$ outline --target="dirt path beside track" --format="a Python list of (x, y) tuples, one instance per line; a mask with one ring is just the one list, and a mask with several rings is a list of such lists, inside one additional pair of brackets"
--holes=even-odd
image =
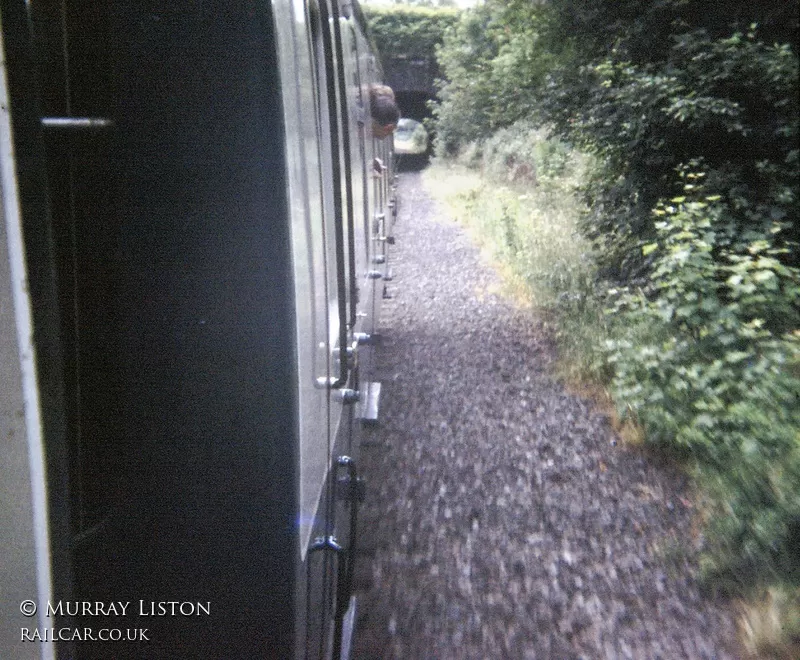
[(521, 309), (499, 294), (498, 278), (461, 231), (423, 192), (419, 173), (403, 173), (400, 185), (401, 206), (395, 233), (393, 298), (384, 309), (378, 376), (382, 384), (380, 424), (367, 432), (360, 456), (369, 494), (361, 514), (362, 546), (357, 637), (353, 655), (356, 660), (645, 659), (736, 659), (734, 623), (727, 604), (702, 597), (695, 581), (696, 566), (681, 551), (699, 543), (682, 475), (617, 442), (607, 420), (582, 400), (567, 393), (551, 376), (552, 351), (533, 312)]

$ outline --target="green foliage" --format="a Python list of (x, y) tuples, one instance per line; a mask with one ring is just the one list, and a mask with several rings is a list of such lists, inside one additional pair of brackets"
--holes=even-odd
[(575, 37), (584, 62), (601, 60), (615, 53), (621, 59), (638, 64), (667, 60), (673, 35), (699, 30), (706, 32), (713, 39), (727, 36), (736, 31), (743, 32), (754, 23), (760, 26), (767, 43), (797, 43), (798, 23), (800, 19), (796, 0), (777, 2), (770, 0), (718, 0), (714, 2), (700, 2), (696, 0), (655, 0), (645, 3), (634, 0), (550, 0), (549, 4), (553, 17), (553, 24), (561, 34)]
[[(638, 250), (656, 234), (650, 210), (660, 201), (679, 193), (673, 171), (681, 165), (702, 160), (709, 190), (730, 200), (733, 212), (727, 219), (743, 231), (762, 227), (773, 219), (791, 218), (797, 212), (798, 59), (788, 46), (768, 46), (757, 40), (753, 33), (714, 40), (703, 33), (676, 35), (669, 63), (643, 66), (609, 60), (582, 69), (584, 94), (574, 93), (572, 84), (563, 86), (545, 102), (556, 130), (596, 156), (604, 166), (587, 192), (592, 210), (584, 222), (585, 233), (599, 244), (606, 275), (622, 281), (645, 274), (649, 265)], [(790, 237), (798, 238), (796, 227)]]
[(483, 171), (496, 179), (507, 179), (517, 182), (525, 182), (535, 185), (545, 185), (574, 170), (578, 156), (563, 142), (550, 136), (527, 120), (522, 120), (507, 128), (499, 129), (492, 137), (480, 143)]
[(624, 291), (613, 310), (632, 330), (627, 336), (608, 343), (608, 358), (616, 372), (611, 386), (622, 413), (633, 417), (644, 426), (649, 441), (689, 457), (712, 494), (720, 515), (713, 517), (709, 544), (715, 552), (707, 558), (707, 572), (730, 577), (745, 570), (748, 578), (800, 580), (800, 547), (796, 543), (800, 527), (800, 336), (800, 270), (781, 263), (786, 247), (777, 247), (783, 228), (776, 222), (760, 236), (752, 232), (745, 246), (737, 236), (720, 230), (730, 209), (715, 195), (702, 197), (696, 188), (655, 210), (658, 241), (643, 250), (658, 254), (647, 291)]
[(493, 106), (492, 89), (485, 73), (488, 64), (496, 54), (497, 48), (488, 30), (491, 19), (487, 6), (481, 6), (472, 11), (465, 12), (459, 22), (445, 34), (443, 46), (436, 51), (440, 67), (450, 82), (442, 84), (438, 94), (442, 102), (433, 109), (436, 120), (437, 150), (441, 153), (454, 154), (469, 143), (491, 133), (491, 110)]
[(436, 46), (442, 42), (446, 30), (457, 22), (460, 13), (454, 9), (395, 5), (393, 6), (362, 6), (363, 11), (368, 23), (371, 34), (380, 53), (384, 56), (399, 58), (434, 60)]
[[(701, 12), (685, 1), (662, 0), (652, 3), (582, 0), (556, 0), (545, 4), (491, 1), (465, 14), (439, 50), (439, 59), (447, 80), (441, 84), (441, 103), (436, 110), (439, 154), (453, 154), (524, 117), (550, 127), (565, 140), (597, 156), (600, 167), (585, 191), (590, 210), (583, 225), (585, 234), (597, 242), (604, 276), (623, 281), (646, 276), (649, 264), (638, 249), (656, 234), (650, 210), (660, 201), (678, 193), (673, 172), (679, 166), (701, 159), (709, 175), (708, 188), (736, 200), (736, 221), (742, 227), (760, 225), (778, 215), (789, 218), (797, 206), (796, 172), (798, 159), (798, 58), (792, 44), (776, 45), (772, 39), (796, 35), (796, 0), (771, 9), (729, 0)], [(748, 19), (762, 22), (757, 26), (743, 22)]]
[(439, 103), (434, 110), (438, 135), (438, 148), (441, 154), (454, 154), (471, 142), (489, 137), (493, 131), (533, 116), (532, 108), (536, 101), (535, 91), (543, 85), (548, 75), (556, 68), (570, 66), (572, 53), (571, 41), (557, 38), (549, 27), (549, 12), (541, 5), (520, 0), (509, 0), (505, 2), (488, 2), (462, 14), (461, 19), (446, 35), (443, 44), (436, 51), (445, 78), (440, 82)]

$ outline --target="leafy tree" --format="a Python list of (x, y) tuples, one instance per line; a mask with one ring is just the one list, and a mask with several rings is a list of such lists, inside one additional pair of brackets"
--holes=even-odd
[(447, 33), (437, 53), (444, 77), (440, 82), (440, 102), (435, 109), (440, 150), (452, 154), (469, 143), (487, 138), (497, 129), (507, 127), (519, 120), (530, 117), (537, 102), (537, 94), (553, 71), (573, 61), (572, 41), (559, 39), (550, 25), (551, 14), (543, 5), (522, 0), (510, 0), (506, 2), (488, 2), (463, 14), (459, 23)]
[[(726, 195), (737, 209), (736, 220), (742, 229), (778, 215), (789, 221), (797, 203), (794, 182), (797, 164), (798, 108), (798, 59), (793, 43), (777, 45), (772, 40), (797, 34), (796, 0), (780, 6), (734, 1), (718, 3), (703, 13), (686, 0), (662, 0), (650, 3), (584, 0), (555, 0), (543, 5), (513, 1), (489, 3), (465, 16), (438, 52), (447, 79), (441, 90), (442, 102), (436, 112), (442, 152), (452, 152), (524, 117), (552, 126), (559, 135), (597, 156), (602, 167), (587, 191), (592, 210), (585, 223), (586, 233), (600, 244), (605, 275), (622, 281), (646, 275), (649, 264), (636, 247), (651, 240), (655, 232), (650, 211), (658, 201), (676, 195), (680, 185), (674, 174), (676, 168), (695, 160), (704, 160), (714, 191)], [(764, 23), (741, 32), (731, 31), (744, 21), (761, 18)]]
[(437, 142), (443, 151), (452, 153), (470, 141), (490, 134), (493, 127), (491, 119), (493, 100), (490, 82), (487, 73), (489, 64), (499, 51), (489, 28), (492, 18), (488, 6), (484, 5), (463, 14), (461, 20), (445, 34), (443, 47), (437, 50), (438, 61), (448, 80), (440, 86), (439, 95), (441, 101), (434, 110), (437, 128)]

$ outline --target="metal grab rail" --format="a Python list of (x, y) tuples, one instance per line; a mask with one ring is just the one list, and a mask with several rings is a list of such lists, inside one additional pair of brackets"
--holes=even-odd
[(97, 130), (105, 130), (112, 129), (116, 126), (113, 120), (104, 118), (86, 117), (42, 117), (41, 122), (42, 126), (47, 129), (53, 129), (74, 131)]

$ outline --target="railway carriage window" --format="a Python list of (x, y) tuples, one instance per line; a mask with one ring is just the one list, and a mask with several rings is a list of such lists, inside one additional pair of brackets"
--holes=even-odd
[(327, 194), (323, 185), (325, 173), (324, 154), (321, 150), (325, 126), (317, 90), (323, 78), (315, 64), (314, 37), (308, 26), (314, 26), (315, 7), (298, 0), (290, 4), (276, 3), (279, 25), (291, 25), (291, 31), (278, 31), (279, 59), (282, 78), (291, 82), (282, 86), (284, 113), (286, 150), (289, 163), (288, 176), (296, 308), (296, 347), (298, 363), (299, 418), (300, 428), (300, 503), (299, 520), (301, 553), (304, 558), (312, 533), (318, 504), (328, 468), (329, 452), (328, 390), (325, 386), (330, 377), (329, 279), (327, 269), (328, 256), (326, 246)]
[(309, 42), (315, 105), (315, 118), (317, 122), (318, 175), (321, 181), (322, 199), (322, 207), (321, 222), (324, 229), (325, 249), (325, 268), (327, 275), (326, 289), (328, 330), (327, 379), (334, 379), (336, 370), (334, 348), (338, 342), (340, 332), (338, 311), (339, 307), (338, 296), (336, 222), (336, 197), (338, 193), (335, 187), (322, 183), (333, 181), (337, 173), (334, 164), (334, 145), (338, 144), (338, 137), (333, 129), (329, 95), (333, 82), (326, 64), (325, 28), (320, 7), (312, 0), (307, 5), (309, 31)]
[[(366, 238), (366, 220), (369, 216), (368, 183), (367, 172), (363, 165), (367, 160), (366, 152), (367, 146), (367, 122), (369, 117), (368, 94), (362, 79), (361, 50), (352, 15), (347, 19), (346, 28), (343, 32), (349, 45), (351, 55), (349, 59), (352, 65), (350, 87), (350, 93), (352, 100), (352, 120), (357, 130), (351, 132), (351, 154), (358, 154), (358, 172), (354, 167), (351, 179), (353, 198), (354, 216), (352, 220), (358, 242), (354, 247), (354, 255), (355, 269), (354, 278), (357, 282), (359, 274), (364, 273), (368, 270), (368, 256), (369, 248)], [(356, 222), (362, 223), (358, 230), (354, 227)]]

